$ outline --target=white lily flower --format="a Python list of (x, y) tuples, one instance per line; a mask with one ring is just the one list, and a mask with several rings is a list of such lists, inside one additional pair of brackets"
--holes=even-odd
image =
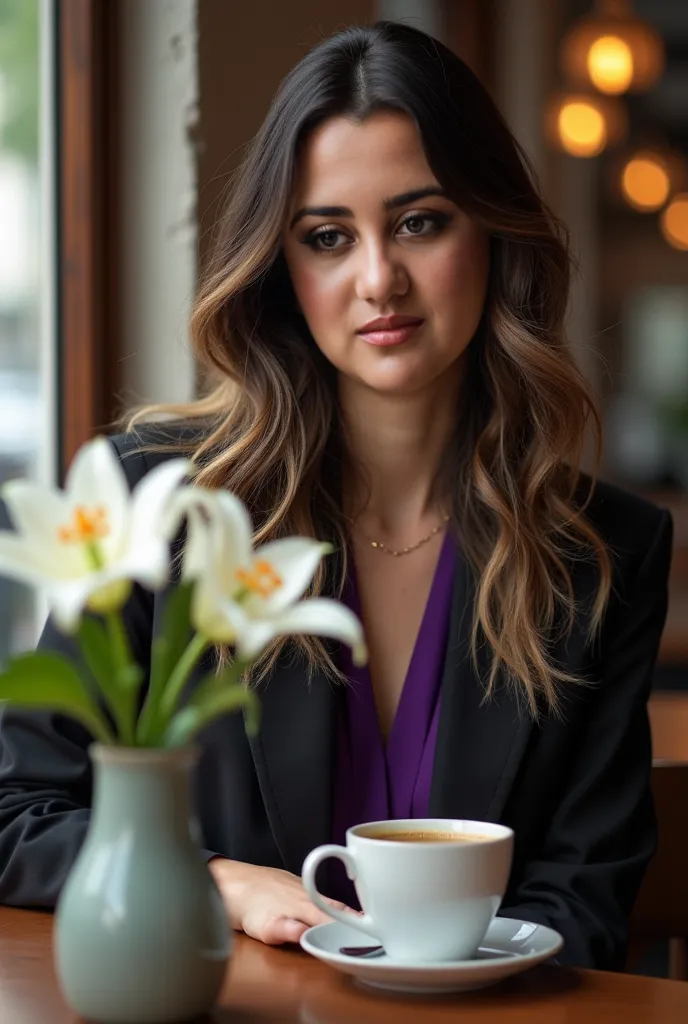
[(277, 637), (300, 634), (326, 636), (351, 646), (356, 663), (365, 663), (367, 656), (361, 623), (352, 611), (337, 601), (324, 598), (302, 598), (323, 556), (330, 550), (330, 546), (309, 538), (292, 537), (267, 543), (253, 550), (251, 521), (244, 505), (237, 497), (225, 491), (207, 492), (190, 487), (180, 490), (176, 497), (188, 518), (188, 539), (184, 554), (182, 576), (195, 581), (192, 608), (193, 627), (213, 642), (235, 645), (238, 659), (251, 662)]
[(81, 446), (67, 474), (64, 491), (26, 480), (9, 481), (1, 492), (17, 532), (0, 531), (0, 573), (43, 588), (58, 627), (68, 633), (77, 629), (84, 607), (101, 614), (117, 609), (127, 600), (133, 580), (153, 590), (162, 587), (169, 577), (169, 537), (161, 525), (174, 491), (188, 471), (190, 463), (184, 459), (173, 459), (155, 468), (130, 492), (126, 477), (112, 444), (102, 436)]

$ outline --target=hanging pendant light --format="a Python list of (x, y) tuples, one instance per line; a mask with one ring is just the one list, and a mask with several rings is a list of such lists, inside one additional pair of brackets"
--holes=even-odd
[(686, 181), (685, 161), (681, 155), (665, 146), (637, 149), (625, 158), (619, 172), (618, 179), (621, 194), (626, 203), (638, 212), (655, 212), (663, 208), (672, 194), (678, 191)]
[(675, 249), (688, 252), (688, 193), (680, 193), (673, 198), (671, 202), (662, 213), (660, 217), (660, 227), (665, 240)]
[(654, 138), (645, 131), (644, 138), (631, 147), (623, 147), (608, 163), (607, 179), (610, 196), (617, 203), (621, 201), (635, 211), (642, 213), (655, 213), (664, 208), (673, 195), (683, 191), (688, 185), (688, 162), (683, 154), (671, 147), (653, 133)]
[(552, 144), (572, 156), (580, 158), (591, 158), (598, 155), (609, 146), (620, 142), (625, 136), (627, 129), (627, 115), (622, 103), (617, 100), (592, 93), (571, 93), (556, 95), (549, 103), (545, 113), (545, 126), (547, 137)]
[(629, 0), (598, 0), (592, 13), (577, 21), (562, 41), (561, 62), (563, 73), (576, 85), (593, 85), (598, 91), (608, 95), (620, 95), (628, 91), (639, 92), (645, 91), (655, 84), (663, 72), (665, 59), (662, 39), (651, 26), (633, 13)]
[(659, 210), (664, 206), (669, 196), (671, 188), (670, 176), (664, 162), (654, 154), (640, 152), (634, 155), (627, 163), (623, 170), (621, 181), (622, 194), (629, 205), (640, 212), (650, 212)]

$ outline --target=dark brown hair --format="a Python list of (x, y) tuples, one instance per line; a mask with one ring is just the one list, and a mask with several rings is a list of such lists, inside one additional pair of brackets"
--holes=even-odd
[[(569, 569), (571, 556), (595, 560), (599, 571), (597, 598), (588, 620), (591, 634), (599, 627), (610, 590), (611, 568), (606, 547), (585, 515), (580, 496), (580, 459), (588, 424), (599, 438), (599, 421), (588, 387), (572, 359), (563, 328), (569, 291), (570, 263), (566, 233), (541, 198), (527, 159), (480, 81), (456, 55), (429, 36), (399, 23), (380, 22), (372, 26), (348, 28), (314, 47), (285, 78), (236, 178), (211, 261), (201, 285), (191, 322), (196, 358), (217, 384), (207, 395), (189, 404), (148, 407), (131, 416), (129, 427), (161, 412), (199, 423), (203, 440), (191, 444), (201, 486), (230, 488), (249, 505), (260, 541), (296, 532), (331, 540), (345, 552), (348, 538), (339, 489), (344, 451), (332, 368), (324, 361), (297, 309), (280, 245), (300, 145), (316, 125), (338, 115), (361, 121), (382, 108), (405, 112), (417, 126), (430, 167), (449, 195), (490, 235), (490, 271), (484, 315), (470, 347), (464, 397), (457, 411), (456, 431), (441, 470), (453, 499), (454, 525), (476, 580), (473, 650), (486, 643), (491, 653), (488, 693), (499, 675), (520, 688), (534, 713), (544, 704), (556, 709), (560, 685), (574, 681), (550, 657), (553, 630), (570, 628), (577, 611)], [(315, 577), (312, 592), (342, 592), (344, 561), (335, 558)], [(297, 641), (311, 663), (335, 670), (326, 646), (314, 638)], [(284, 643), (277, 643), (262, 662), (263, 671), (272, 665)]]

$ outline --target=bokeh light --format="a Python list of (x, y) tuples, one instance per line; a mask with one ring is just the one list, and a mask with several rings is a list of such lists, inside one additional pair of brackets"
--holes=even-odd
[(659, 157), (651, 153), (636, 153), (628, 162), (623, 169), (621, 180), (622, 192), (627, 203), (636, 210), (644, 212), (657, 211), (665, 205), (671, 190), (671, 180), (667, 169)]
[(603, 114), (593, 103), (578, 99), (563, 103), (559, 111), (557, 122), (558, 135), (563, 149), (570, 154), (579, 157), (594, 157), (604, 150), (607, 140), (607, 127)]
[(633, 54), (628, 44), (618, 36), (604, 34), (591, 45), (587, 55), (587, 67), (590, 80), (601, 92), (611, 95), (618, 95), (627, 91), (633, 81), (634, 67)]
[(676, 249), (688, 251), (688, 192), (676, 195), (660, 216), (660, 221), (661, 230), (667, 242)]

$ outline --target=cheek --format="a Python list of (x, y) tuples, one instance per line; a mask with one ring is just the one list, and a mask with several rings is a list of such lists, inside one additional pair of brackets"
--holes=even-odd
[(469, 320), (473, 321), (480, 316), (485, 299), (488, 271), (488, 252), (486, 240), (477, 234), (469, 239), (458, 238), (451, 241), (444, 252), (427, 268), (428, 272), (426, 276), (427, 294), (441, 318)]
[(316, 268), (303, 265), (291, 269), (292, 285), (302, 312), (314, 334), (316, 326), (326, 323), (331, 323), (333, 314), (340, 313), (344, 299), (344, 289), (337, 273), (324, 273)]

